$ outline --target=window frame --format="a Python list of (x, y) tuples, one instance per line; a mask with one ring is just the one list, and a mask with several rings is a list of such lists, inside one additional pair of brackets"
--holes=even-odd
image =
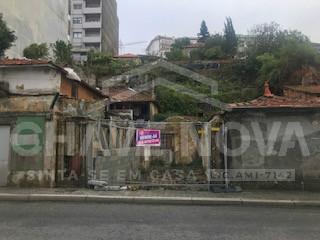
[(75, 24), (82, 24), (82, 17), (73, 17), (72, 21), (74, 25)]
[(73, 38), (74, 39), (81, 39), (83, 37), (83, 33), (81, 32), (73, 32), (73, 36), (72, 34)]
[[(83, 6), (83, 4), (81, 3), (74, 3), (73, 5), (73, 9), (76, 10), (81, 10)], [(79, 8), (77, 7), (75, 6), (79, 6)]]

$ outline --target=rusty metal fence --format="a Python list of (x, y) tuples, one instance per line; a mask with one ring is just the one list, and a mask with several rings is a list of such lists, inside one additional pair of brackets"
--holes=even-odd
[[(102, 120), (88, 124), (87, 129), (86, 141), (84, 145), (86, 158), (87, 176), (89, 187), (102, 188), (122, 187), (145, 188), (159, 187), (172, 188), (189, 188), (210, 189), (210, 186), (216, 184), (224, 184), (224, 182), (215, 182), (211, 181), (211, 171), (213, 168), (220, 167), (222, 162), (219, 144), (221, 138), (219, 129), (213, 127), (211, 123), (189, 122), (155, 122), (121, 121)], [(146, 129), (159, 130), (161, 134), (160, 146), (137, 146), (136, 141), (136, 135), (138, 129)]]

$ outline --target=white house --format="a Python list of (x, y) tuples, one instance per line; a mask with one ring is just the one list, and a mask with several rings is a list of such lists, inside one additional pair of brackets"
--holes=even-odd
[(165, 57), (165, 53), (170, 52), (171, 46), (174, 43), (175, 39), (174, 37), (170, 37), (162, 36), (158, 35), (160, 36), (156, 36), (149, 44), (146, 50), (147, 55), (162, 57)]

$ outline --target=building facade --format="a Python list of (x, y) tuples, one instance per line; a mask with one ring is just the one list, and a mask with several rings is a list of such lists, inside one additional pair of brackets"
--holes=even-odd
[(68, 27), (69, 23), (68, 18), (68, 1), (64, 0), (27, 0), (29, 1), (21, 0), (0, 0), (0, 13), (2, 14), (10, 29), (14, 30), (17, 37), (15, 44), (6, 53), (7, 56), (13, 58), (22, 57), (24, 48), (33, 43), (46, 43), (49, 45), (58, 40), (68, 41)]
[[(80, 150), (86, 136), (87, 129), (95, 116), (100, 117), (104, 115), (104, 101), (107, 97), (96, 89), (91, 87), (77, 77), (71, 69), (60, 67), (48, 61), (17, 59), (6, 59), (0, 61), (0, 148), (1, 152), (0, 161), (0, 186), (43, 187), (62, 186), (66, 184), (85, 184), (86, 168), (85, 162), (91, 155)], [(70, 174), (78, 176), (76, 181), (71, 181)], [(102, 103), (102, 108), (96, 105)]]
[(114, 55), (118, 55), (119, 39), (119, 20), (117, 14), (117, 4), (116, 0), (70, 0), (71, 26), (71, 39), (73, 47), (74, 59), (78, 61), (82, 61), (86, 60), (88, 51), (92, 49), (96, 51), (107, 53)]
[(165, 57), (165, 53), (170, 52), (172, 44), (173, 44), (175, 40), (173, 37), (159, 36), (156, 36), (149, 44), (146, 50), (147, 55), (161, 57)]
[[(263, 174), (255, 178), (249, 179), (255, 182), (255, 187), (268, 188), (281, 188), (314, 190), (320, 188), (320, 180), (319, 176), (320, 170), (318, 144), (320, 124), (319, 125), (320, 103), (320, 98), (305, 99), (297, 95), (287, 94), (286, 91), (284, 96), (277, 96), (272, 94), (267, 83), (264, 95), (249, 102), (229, 104), (223, 115), (224, 122), (227, 127), (225, 131), (228, 138), (227, 146), (228, 152), (228, 169), (236, 171), (241, 170), (254, 172), (265, 171), (270, 172), (270, 177), (260, 178)], [(244, 187), (254, 187), (244, 180), (240, 184)], [(263, 178), (263, 183), (259, 183)]]

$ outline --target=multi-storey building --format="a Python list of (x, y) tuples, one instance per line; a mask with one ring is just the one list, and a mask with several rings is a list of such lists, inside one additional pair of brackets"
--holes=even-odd
[(73, 47), (73, 51), (74, 59), (80, 61), (86, 60), (88, 51), (92, 49), (101, 52), (109, 53), (111, 55), (118, 55), (119, 39), (119, 22), (117, 14), (117, 4), (116, 0), (71, 0), (70, 4), (71, 22), (71, 39)]
[(5, 21), (10, 29), (15, 31), (17, 38), (14, 44), (5, 54), (9, 57), (22, 57), (24, 48), (33, 43), (46, 43), (49, 45), (58, 40), (68, 41), (68, 0), (0, 0), (0, 14), (2, 14)]
[(147, 55), (153, 56), (164, 57), (165, 57), (165, 53), (170, 52), (172, 44), (173, 44), (175, 40), (173, 37), (159, 36), (161, 35), (157, 36), (149, 43), (149, 44), (146, 50)]

